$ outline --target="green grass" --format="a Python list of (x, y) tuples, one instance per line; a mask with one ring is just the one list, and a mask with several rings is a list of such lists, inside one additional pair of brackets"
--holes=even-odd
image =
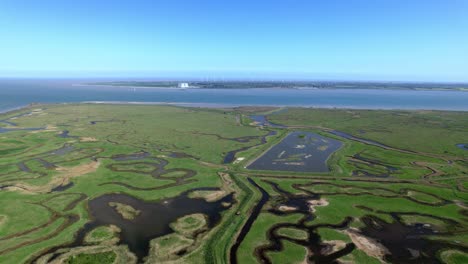
[(171, 224), (171, 228), (178, 233), (182, 234), (186, 237), (193, 237), (196, 232), (206, 227), (207, 222), (206, 221), (205, 215), (201, 214), (191, 214), (193, 215), (188, 215), (178, 219), (176, 222)]
[(116, 234), (116, 230), (114, 230), (114, 228), (107, 226), (99, 226), (88, 233), (86, 237), (85, 236), (85, 241), (88, 243), (98, 243), (108, 241), (113, 238), (114, 238)]
[(266, 237), (266, 232), (274, 225), (278, 223), (289, 222), (296, 222), (300, 219), (301, 215), (295, 214), (281, 217), (277, 216), (267, 213), (261, 213), (252, 227), (251, 231), (248, 233), (245, 239), (241, 245), (238, 252), (238, 259), (239, 263), (255, 263), (254, 258), (254, 249), (258, 247), (269, 243)]
[(270, 254), (274, 264), (275, 263), (294, 264), (298, 264), (303, 263), (307, 256), (307, 250), (303, 247), (299, 245), (292, 243), (288, 241), (284, 241), (283, 244), (283, 250), (279, 252), (275, 252)]
[[(256, 248), (269, 243), (266, 234), (277, 223), (297, 223), (304, 215), (296, 213), (279, 216), (267, 211), (275, 202), (279, 203), (281, 194), (262, 180), (274, 181), (284, 190), (297, 195), (307, 195), (297, 187), (318, 194), (329, 202), (329, 206), (318, 206), (311, 221), (306, 225), (336, 224), (352, 216), (351, 227), (359, 228), (363, 226), (361, 218), (371, 215), (390, 223), (394, 221), (389, 213), (408, 213), (400, 217), (407, 224), (424, 223), (441, 232), (454, 232), (443, 237), (435, 235), (429, 238), (438, 241), (458, 241), (459, 245), (468, 246), (466, 236), (456, 233), (468, 227), (461, 203), (468, 204), (468, 152), (454, 147), (456, 143), (466, 142), (467, 113), (427, 111), (387, 111), (296, 109), (277, 112), (266, 110), (271, 122), (305, 127), (300, 131), (312, 131), (343, 142), (344, 146), (328, 159), (329, 173), (304, 173), (246, 170), (245, 166), (288, 134), (291, 129), (276, 129), (278, 135), (267, 137), (267, 143), (238, 153), (244, 160), (236, 164), (221, 165), (226, 152), (256, 145), (272, 128), (260, 129), (251, 125), (242, 110), (197, 109), (163, 106), (144, 106), (73, 104), (38, 106), (45, 114), (34, 113), (14, 120), (22, 127), (57, 127), (56, 131), (42, 132), (17, 131), (0, 134), (0, 186), (17, 186), (0, 190), (0, 253), (0, 263), (24, 263), (48, 249), (73, 242), (76, 232), (91, 220), (86, 205), (91, 200), (104, 194), (124, 193), (150, 202), (177, 196), (194, 188), (226, 187), (217, 173), (221, 171), (232, 174), (229, 190), (235, 190), (235, 200), (231, 209), (223, 211), (221, 220), (210, 230), (190, 215), (179, 219), (177, 233), (153, 240), (152, 245), (166, 248), (170, 254), (153, 256), (188, 263), (229, 263), (229, 250), (260, 197), (259, 191), (246, 180), (249, 176), (269, 193), (273, 202), (267, 204), (242, 243), (237, 254), (239, 263), (257, 263), (254, 253)], [(25, 191), (20, 188), (45, 187), (64, 176), (58, 170), (45, 168), (41, 160), (63, 167), (73, 168), (98, 160), (100, 164), (97, 170), (68, 179), (74, 185), (61, 192), (50, 193)], [(266, 253), (273, 263), (299, 263), (305, 259), (308, 250), (302, 246), (282, 239), (283, 251)], [(95, 254), (82, 253), (68, 259), (68, 263), (112, 263), (118, 254), (116, 246), (109, 251)], [(323, 127), (339, 130), (412, 152), (376, 147), (334, 136), (324, 131)], [(119, 230), (101, 226), (86, 234), (88, 245), (97, 245), (116, 238)], [(350, 238), (343, 232), (324, 227), (317, 230), (321, 241), (340, 240), (350, 243)], [(357, 249), (339, 260), (357, 263), (376, 263), (377, 259), (370, 257), (363, 251)], [(463, 263), (467, 255), (449, 248), (438, 255), (447, 263)], [(285, 237), (305, 239), (307, 235), (303, 230), (282, 227), (278, 232)], [(164, 168), (172, 171), (163, 175), (165, 180), (149, 174), (157, 168), (158, 159), (165, 159), (169, 164)], [(148, 152), (150, 156), (140, 160), (116, 161), (112, 156), (139, 153)], [(63, 155), (55, 155), (50, 152), (66, 145), (73, 146), (73, 150)], [(141, 188), (170, 187), (154, 190), (135, 190), (113, 184), (117, 182)], [(177, 179), (186, 175), (184, 170), (195, 170), (196, 174), (185, 182)], [(71, 138), (61, 138), (56, 135), (65, 129), (70, 131)], [(184, 153), (192, 156), (181, 158), (171, 157), (172, 152)], [(376, 175), (386, 174), (385, 178), (363, 176), (362, 171)], [(449, 219), (457, 222), (458, 226), (451, 226), (438, 218)], [(94, 137), (96, 142), (81, 142), (80, 137)], [(176, 256), (175, 249), (188, 250), (184, 256)], [(22, 161), (31, 172), (21, 171), (18, 165)], [(203, 230), (202, 236), (193, 236), (195, 230)], [(23, 109), (16, 113), (26, 113), (32, 109)], [(77, 220), (68, 224), (67, 216)], [(362, 160), (352, 159), (358, 153)], [(410, 213), (424, 214), (429, 216), (414, 215)], [(240, 125), (235, 117), (240, 116)]]
[(441, 258), (444, 262), (448, 263), (459, 264), (467, 263), (468, 261), (468, 254), (458, 251), (453, 250), (449, 250), (441, 253)]
[(308, 233), (302, 230), (297, 229), (293, 228), (289, 228), (285, 227), (287, 228), (282, 228), (278, 230), (278, 234), (288, 237), (298, 239), (307, 239), (308, 237)]
[(466, 142), (466, 127), (468, 127), (468, 120), (465, 112), (431, 111), (386, 111), (362, 110), (317, 109), (293, 108), (269, 116), (269, 120), (274, 123), (297, 126), (311, 126), (324, 127), (338, 130), (352, 134), (358, 137), (374, 140), (395, 147), (417, 151), (439, 154), (445, 154), (468, 157), (468, 153), (456, 147), (455, 144)]
[(89, 254), (82, 253), (75, 256), (71, 256), (70, 258), (65, 261), (65, 263), (70, 264), (93, 264), (97, 263), (104, 264), (110, 264), (114, 263), (116, 256), (114, 252), (105, 252), (101, 253)]

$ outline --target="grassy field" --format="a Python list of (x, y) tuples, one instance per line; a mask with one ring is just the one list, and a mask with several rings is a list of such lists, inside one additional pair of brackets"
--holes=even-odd
[(466, 112), (426, 111), (384, 111), (360, 110), (316, 109), (312, 110), (303, 108), (294, 108), (275, 114), (269, 116), (269, 120), (274, 123), (278, 123), (290, 126), (304, 126), (328, 128), (349, 133), (357, 137), (374, 140), (393, 147), (421, 152), (468, 157), (468, 152), (456, 147), (456, 144), (464, 143), (468, 140), (467, 135), (468, 120)]
[[(0, 118), (16, 125), (1, 125), (13, 130), (0, 134), (0, 263), (155, 263), (329, 263), (334, 261), (357, 263), (463, 263), (468, 261), (468, 152), (455, 145), (468, 142), (468, 114), (459, 112), (334, 110), (312, 109), (205, 109), (158, 106), (76, 104), (38, 105), (4, 114)], [(246, 166), (293, 131), (313, 132), (343, 142), (343, 146), (329, 157), (327, 164), (330, 169), (328, 173), (248, 170)], [(131, 205), (121, 201), (111, 202), (100, 206), (114, 210), (119, 221), (112, 224), (100, 224), (92, 217), (95, 213), (90, 205), (101, 197), (114, 194), (124, 194), (168, 211), (167, 215), (188, 211), (161, 227), (164, 235), (150, 238), (143, 257), (139, 257), (134, 248), (121, 242), (133, 234), (133, 229), (147, 213), (143, 204)], [(203, 201), (212, 206), (213, 211), (202, 213), (192, 208), (171, 206), (171, 200), (181, 198), (196, 203)], [(249, 121), (250, 114), (265, 114), (270, 122), (285, 125), (281, 127), (258, 126)], [(331, 134), (333, 130), (345, 132), (355, 137), (346, 138)], [(225, 157), (235, 151), (235, 162), (224, 164)]]

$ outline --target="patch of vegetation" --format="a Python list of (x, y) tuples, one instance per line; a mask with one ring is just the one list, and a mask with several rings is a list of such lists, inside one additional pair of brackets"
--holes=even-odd
[(175, 233), (161, 237), (157, 238), (151, 241), (149, 257), (146, 259), (146, 263), (155, 263), (167, 261), (176, 259), (179, 257), (178, 254), (187, 250), (194, 242), (193, 240), (179, 234)]
[(116, 238), (120, 230), (117, 226), (101, 226), (92, 230), (86, 235), (85, 240), (86, 243), (91, 243), (91, 244), (104, 242), (108, 242), (112, 243), (113, 241), (112, 240)]
[(176, 222), (171, 224), (171, 228), (178, 233), (182, 234), (186, 237), (194, 237), (198, 232), (202, 232), (206, 227), (207, 223), (205, 215), (201, 214), (191, 214), (193, 215), (188, 215), (178, 219), (177, 220)]
[(299, 245), (292, 243), (288, 241), (284, 241), (286, 242), (283, 242), (283, 248), (281, 251), (272, 253), (269, 255), (273, 261), (273, 263), (295, 264), (299, 264), (304, 263), (307, 257), (307, 250), (303, 247)]
[(466, 140), (466, 127), (468, 127), (468, 120), (465, 112), (441, 111), (388, 111), (366, 110), (324, 109), (289, 108), (287, 111), (284, 111), (268, 116), (270, 121), (274, 123), (293, 126), (325, 127), (349, 133), (358, 137), (374, 140), (387, 145), (403, 149), (439, 154), (461, 156), (468, 157), (468, 152), (456, 147), (456, 144), (464, 143)]
[[(468, 202), (468, 152), (454, 145), (466, 142), (466, 113), (430, 111), (385, 111), (310, 109), (292, 109), (282, 110), (266, 108), (202, 109), (162, 106), (143, 106), (72, 104), (43, 106), (41, 112), (26, 108), (14, 113), (27, 114), (14, 120), (20, 127), (47, 127), (37, 131), (15, 131), (0, 134), (0, 263), (27, 263), (45, 252), (53, 254), (59, 252), (58, 260), (74, 263), (111, 263), (116, 260), (131, 263), (138, 261), (125, 245), (116, 245), (119, 238), (119, 226), (100, 226), (86, 234), (83, 246), (70, 249), (66, 248), (90, 219), (89, 202), (106, 194), (125, 194), (146, 201), (156, 202), (183, 194), (214, 202), (234, 192), (234, 200), (219, 205), (225, 209), (210, 230), (208, 218), (202, 214), (193, 214), (182, 217), (171, 225), (174, 233), (152, 239), (149, 256), (139, 262), (171, 261), (179, 263), (229, 263), (234, 244), (239, 247), (233, 254), (239, 263), (301, 263), (308, 257), (344, 250), (347, 244), (357, 246), (336, 260), (358, 263), (379, 263), (381, 258), (358, 246), (348, 233), (352, 229), (366, 241), (379, 241), (378, 236), (387, 229), (381, 226), (392, 225), (396, 237), (408, 237), (401, 233), (416, 227), (428, 234), (417, 239), (435, 244), (435, 252), (421, 252), (419, 257), (430, 256), (448, 263), (465, 263), (468, 241), (461, 231), (468, 228), (465, 213)], [(345, 143), (326, 162), (332, 171), (325, 173), (264, 171), (245, 170), (246, 165), (296, 129), (305, 133), (310, 131)], [(271, 122), (296, 126), (292, 128), (255, 127), (247, 116), (263, 111)], [(124, 219), (131, 220), (143, 213), (125, 203), (111, 203)], [(373, 140), (372, 144), (331, 134), (330, 130), (340, 130), (362, 139)], [(233, 164), (222, 164), (226, 153), (241, 149), (235, 156), (244, 158)], [(309, 252), (308, 237), (312, 237), (318, 252)], [(328, 205), (311, 207), (314, 201), (327, 201)], [(279, 251), (267, 249), (276, 242), (282, 245)], [(300, 159), (299, 155), (289, 152), (288, 161)], [(66, 129), (71, 137), (58, 137)], [(263, 138), (273, 130), (278, 134)], [(82, 138), (93, 138), (92, 142), (83, 142)], [(6, 119), (14, 114), (6, 114), (1, 119)], [(250, 218), (257, 209), (258, 217)]]
[(95, 263), (104, 264), (113, 264), (116, 257), (115, 253), (111, 251), (112, 252), (107, 252), (91, 254), (82, 253), (71, 257), (65, 261), (65, 263), (70, 264), (97, 264)]
[(454, 250), (448, 250), (443, 252), (442, 252), (440, 256), (442, 260), (446, 263), (460, 264), (467, 263), (468, 259), (468, 254), (466, 253)]
[(285, 227), (287, 228), (282, 228), (278, 230), (278, 234), (283, 236), (288, 237), (295, 239), (304, 239), (304, 240), (308, 238), (308, 233), (304, 231), (299, 229), (291, 228)]
[(132, 206), (116, 202), (110, 202), (109, 205), (110, 206), (116, 209), (116, 210), (124, 219), (129, 220), (134, 220), (141, 212), (142, 211), (133, 208)]

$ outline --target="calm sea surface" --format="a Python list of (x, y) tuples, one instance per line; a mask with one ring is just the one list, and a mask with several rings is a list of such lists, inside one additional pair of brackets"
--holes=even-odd
[(33, 102), (48, 103), (59, 103), (97, 101), (129, 102), (164, 103), (180, 103), (204, 106), (275, 105), (280, 106), (330, 107), (343, 108), (376, 109), (422, 109), (445, 110), (457, 110), (468, 111), (468, 92), (456, 91), (424, 91), (402, 90), (380, 90), (358, 89), (349, 90), (343, 89), (320, 90), (308, 89), (304, 90), (288, 89), (189, 89), (185, 90), (171, 89), (127, 88), (123, 87), (85, 86), (76, 85), (80, 81), (62, 80), (0, 80), (0, 112), (10, 109), (23, 106)]

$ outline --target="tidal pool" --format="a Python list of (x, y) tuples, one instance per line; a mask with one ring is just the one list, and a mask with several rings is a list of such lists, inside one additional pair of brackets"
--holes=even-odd
[[(131, 196), (123, 194), (108, 194), (95, 198), (89, 202), (88, 207), (91, 217), (93, 221), (89, 223), (82, 229), (78, 232), (76, 244), (81, 244), (85, 235), (90, 231), (99, 226), (114, 225), (118, 226), (122, 231), (120, 235), (121, 243), (128, 245), (129, 249), (137, 256), (140, 261), (148, 254), (149, 244), (152, 239), (174, 232), (170, 227), (170, 223), (175, 222), (178, 218), (195, 213), (202, 213), (208, 217), (208, 227), (212, 227), (220, 221), (222, 211), (230, 208), (222, 205), (225, 203), (231, 204), (233, 201), (233, 194), (228, 195), (220, 200), (215, 202), (208, 202), (202, 199), (192, 198), (188, 198), (188, 191), (177, 197), (156, 202), (147, 202)], [(110, 202), (116, 202), (131, 206), (142, 212), (133, 220), (124, 219), (114, 208), (109, 205)], [(205, 188), (210, 191), (213, 188)]]
[(279, 143), (273, 147), (249, 165), (248, 164), (247, 169), (262, 170), (292, 171), (299, 172), (325, 172), (329, 171), (327, 161), (330, 155), (336, 151), (342, 146), (342, 142), (313, 133), (297, 131), (289, 134)]

